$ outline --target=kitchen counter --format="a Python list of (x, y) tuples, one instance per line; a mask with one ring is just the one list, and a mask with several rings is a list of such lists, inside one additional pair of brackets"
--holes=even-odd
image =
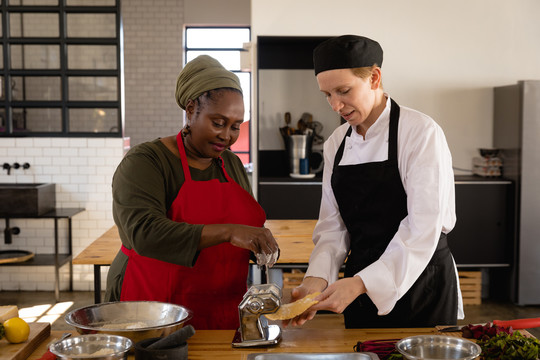
[[(289, 352), (293, 353), (304, 352), (312, 353), (349, 352), (354, 352), (353, 348), (359, 341), (389, 339), (399, 339), (415, 335), (438, 334), (437, 330), (433, 328), (363, 329), (309, 329), (287, 328), (282, 330), (282, 339), (280, 343), (274, 346), (255, 348), (232, 348), (231, 344), (235, 330), (198, 330), (193, 337), (188, 340), (188, 356), (190, 360), (202, 359), (245, 360), (250, 353), (280, 353)], [(60, 337), (64, 333), (59, 331), (53, 331), (49, 339), (45, 340), (27, 359), (36, 360), (40, 358), (47, 349), (47, 344), (51, 341)], [(459, 337), (461, 333), (444, 333), (454, 335)], [(128, 359), (135, 359), (132, 355)]]
[[(314, 246), (312, 242), (312, 235), (316, 220), (267, 220), (265, 225), (273, 234), (281, 249), (280, 257), (277, 264), (290, 264), (307, 263)], [(73, 264), (110, 265), (114, 259), (121, 245), (118, 229), (115, 225), (93, 242), (73, 259)]]
[[(310, 255), (314, 247), (312, 240), (312, 235), (316, 220), (268, 220), (264, 225), (271, 231), (279, 245), (281, 251), (276, 268), (289, 268), (307, 264)], [(101, 266), (110, 266), (121, 245), (117, 226), (113, 226), (100, 237), (93, 242), (73, 259), (73, 264), (80, 265), (94, 265), (94, 281), (95, 303), (101, 302)]]

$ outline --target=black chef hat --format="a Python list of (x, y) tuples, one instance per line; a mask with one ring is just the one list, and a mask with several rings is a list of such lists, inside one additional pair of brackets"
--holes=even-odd
[(316, 47), (313, 52), (313, 58), (315, 75), (321, 72), (329, 70), (350, 68), (369, 67), (375, 64), (381, 67), (383, 58), (383, 51), (378, 42), (365, 37), (353, 35), (344, 35), (329, 39), (323, 42)]

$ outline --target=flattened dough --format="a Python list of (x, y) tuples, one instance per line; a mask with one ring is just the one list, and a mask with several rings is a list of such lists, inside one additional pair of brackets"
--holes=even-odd
[(291, 319), (301, 314), (313, 305), (317, 304), (319, 301), (312, 300), (320, 294), (320, 292), (316, 292), (311, 294), (310, 294), (301, 299), (294, 302), (283, 305), (274, 313), (263, 315), (269, 320), (286, 320)]

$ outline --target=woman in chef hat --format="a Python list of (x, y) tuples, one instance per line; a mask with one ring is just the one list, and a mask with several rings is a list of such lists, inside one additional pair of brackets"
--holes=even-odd
[(135, 146), (127, 153), (113, 176), (113, 215), (123, 244), (111, 266), (107, 280), (106, 301), (152, 300), (180, 304), (193, 311), (192, 325), (197, 329), (237, 329), (239, 325), (238, 306), (245, 294), (250, 254), (267, 255), (258, 257), (271, 266), (277, 260), (278, 246), (270, 231), (264, 228), (265, 212), (252, 196), (250, 184), (241, 160), (229, 150), (237, 139), (244, 116), (244, 105), (241, 87), (237, 76), (224, 68), (217, 60), (203, 54), (187, 64), (178, 75), (176, 90), (176, 102), (186, 113), (186, 125), (177, 135), (161, 138)]
[[(382, 69), (383, 51), (378, 42), (360, 36), (346, 35), (327, 40), (316, 47), (313, 54), (315, 73), (319, 87), (330, 105), (346, 122), (336, 129), (324, 145), (324, 165), (322, 198), (320, 215), (312, 237), (315, 245), (303, 283), (293, 291), (293, 301), (313, 292), (323, 291), (316, 299), (320, 302), (291, 322), (299, 326), (314, 316), (317, 310), (328, 310), (344, 314), (346, 328), (393, 327), (419, 327), (456, 323), (458, 317), (463, 319), (463, 310), (457, 270), (445, 237), (455, 225), (454, 180), (451, 155), (442, 129), (428, 116), (412, 109), (400, 106), (382, 90)], [(345, 278), (338, 280), (338, 273), (345, 260)]]

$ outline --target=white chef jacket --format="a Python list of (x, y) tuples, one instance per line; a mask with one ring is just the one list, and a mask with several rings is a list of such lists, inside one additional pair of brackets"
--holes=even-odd
[[(455, 186), (451, 155), (443, 131), (437, 123), (428, 116), (410, 108), (401, 106), (398, 133), (398, 168), (407, 198), (408, 215), (401, 221), (397, 232), (380, 258), (356, 274), (362, 278), (367, 290), (367, 294), (378, 309), (378, 315), (388, 314), (394, 307), (396, 303), (412, 286), (426, 267), (433, 255), (438, 243), (441, 232), (448, 233), (453, 229), (456, 220), (455, 209)], [(339, 271), (347, 256), (350, 248), (349, 234), (341, 216), (331, 185), (335, 155), (350, 125), (346, 123), (336, 129), (324, 144), (324, 166), (321, 204), (319, 218), (314, 230), (313, 237), (315, 247), (311, 255), (306, 276), (319, 277), (324, 279), (330, 284), (337, 281)], [(353, 129), (351, 136), (346, 138), (343, 156), (339, 165), (352, 165), (387, 160), (391, 99), (385, 94), (387, 99), (385, 108), (377, 120), (366, 132), (365, 139)], [(463, 306), (457, 270), (454, 262), (458, 287), (458, 319), (464, 319)]]

